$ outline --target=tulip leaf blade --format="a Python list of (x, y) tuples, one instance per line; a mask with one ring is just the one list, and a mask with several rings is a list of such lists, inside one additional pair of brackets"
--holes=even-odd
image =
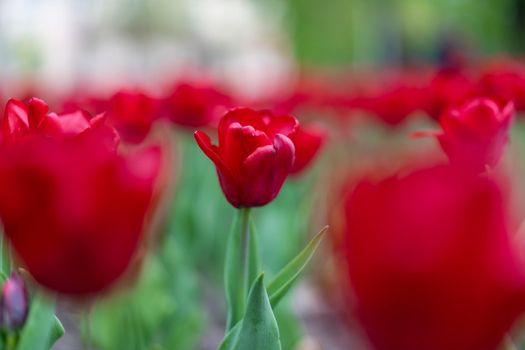
[(49, 349), (53, 333), (54, 321), (54, 301), (40, 293), (39, 293), (34, 295), (25, 325), (21, 332), (17, 347), (17, 350), (45, 350)]
[(235, 345), (232, 350), (243, 350), (247, 349), (254, 350), (281, 350), (279, 330), (264, 283), (264, 273), (261, 273), (252, 286), (248, 298), (246, 310), (244, 317), (241, 323), (239, 333), (235, 340)]
[(239, 322), (227, 332), (220, 345), (218, 349), (219, 350), (233, 350), (237, 340), (240, 333), (241, 328), (242, 324), (242, 320)]
[(59, 339), (65, 334), (65, 330), (64, 327), (58, 317), (55, 315), (53, 318), (53, 322), (51, 330), (51, 334), (49, 340), (49, 348), (51, 348), (54, 344)]
[(321, 231), (314, 236), (302, 251), (283, 268), (268, 285), (267, 289), (272, 307), (275, 307), (291, 288), (312, 257), (329, 227), (325, 226)]

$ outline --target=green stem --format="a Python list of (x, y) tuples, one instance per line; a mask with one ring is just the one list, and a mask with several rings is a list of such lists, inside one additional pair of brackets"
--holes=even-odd
[(6, 336), (6, 350), (16, 350), (17, 340), (17, 338), (15, 334), (8, 332)]
[(92, 305), (89, 305), (86, 311), (84, 309), (82, 314), (84, 318), (84, 330), (83, 349), (86, 350), (91, 350), (91, 339), (92, 335), (91, 328), (91, 315)]
[(241, 208), (241, 243), (242, 249), (241, 256), (242, 276), (242, 283), (241, 285), (243, 289), (241, 295), (246, 297), (250, 287), (251, 280), (249, 282), (249, 261), (250, 229), (250, 208)]

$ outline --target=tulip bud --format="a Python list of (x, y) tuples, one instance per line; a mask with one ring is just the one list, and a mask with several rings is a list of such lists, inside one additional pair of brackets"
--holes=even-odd
[(25, 323), (28, 313), (28, 293), (24, 281), (20, 275), (13, 273), (3, 284), (0, 302), (0, 318), (2, 328), (13, 331), (20, 329)]

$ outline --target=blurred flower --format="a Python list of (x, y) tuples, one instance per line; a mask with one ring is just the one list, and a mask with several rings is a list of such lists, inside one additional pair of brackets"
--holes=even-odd
[(417, 86), (408, 85), (404, 83), (400, 83), (392, 86), (387, 89), (383, 89), (370, 96), (363, 96), (354, 98), (353, 103), (354, 108), (360, 108), (368, 111), (379, 117), (381, 120), (390, 125), (397, 125), (403, 122), (411, 114), (422, 109), (422, 102), (424, 98), (423, 89)]
[(2, 328), (11, 331), (15, 331), (23, 327), (28, 315), (29, 305), (28, 294), (25, 283), (21, 276), (15, 273), (13, 273), (3, 284), (0, 302), (0, 324)]
[(6, 105), (1, 125), (2, 129), (2, 141), (7, 144), (24, 140), (37, 136), (44, 136), (58, 138), (63, 138), (74, 137), (82, 134), (87, 131), (92, 131), (96, 129), (98, 132), (106, 134), (108, 143), (113, 143), (115, 148), (118, 141), (118, 135), (115, 130), (106, 124), (104, 115), (100, 115), (93, 117), (87, 112), (79, 110), (64, 114), (58, 115), (54, 113), (48, 113), (49, 107), (44, 101), (37, 98), (30, 98), (27, 104), (21, 101), (14, 99), (10, 99)]
[(104, 109), (107, 111), (109, 121), (117, 130), (124, 141), (136, 143), (143, 141), (150, 131), (154, 122), (158, 115), (159, 101), (140, 91), (136, 90), (128, 90), (124, 89), (117, 92), (108, 100)]
[(214, 163), (217, 169), (220, 184), (227, 199), (234, 207), (251, 207), (264, 205), (275, 199), (292, 167), (295, 152), (294, 145), (290, 138), (294, 135), (299, 125), (297, 120), (291, 115), (274, 115), (268, 111), (257, 111), (247, 108), (237, 108), (229, 111), (220, 120), (218, 132), (218, 146), (212, 145), (209, 136), (201, 131), (195, 132), (196, 141), (202, 150)]
[(216, 122), (225, 111), (233, 105), (230, 97), (211, 84), (182, 82), (176, 86), (171, 95), (164, 100), (163, 105), (163, 113), (172, 121), (177, 124), (188, 127), (202, 127)]
[(467, 175), (450, 166), (441, 166), (416, 171), (403, 177), (391, 177), (376, 183), (365, 179), (360, 181), (345, 201), (345, 247), (355, 311), (376, 350), (494, 350), (524, 309), (525, 275), (510, 241), (500, 190), (495, 182), (487, 178)]
[(434, 119), (438, 120), (445, 110), (452, 107), (456, 107), (475, 94), (475, 82), (462, 71), (454, 69), (443, 69), (438, 72), (430, 81), (426, 89), (426, 96), (423, 101), (424, 105), (424, 110)]
[(525, 111), (525, 68), (524, 66), (514, 62), (502, 62), (482, 73), (478, 85), (479, 93), (484, 96), (494, 97), (508, 101), (512, 101), (518, 111)]
[[(99, 292), (107, 288), (123, 274), (132, 260), (142, 238), (155, 184), (161, 168), (161, 149), (153, 145), (125, 155), (117, 154), (114, 134), (109, 133), (102, 117), (87, 118), (81, 123), (78, 118), (72, 119), (80, 125), (97, 125), (70, 137), (53, 133), (49, 134), (47, 128), (39, 128), (29, 137), (3, 145), (0, 154), (0, 180), (3, 184), (0, 189), (0, 214), (6, 235), (24, 265), (37, 282), (60, 293), (82, 295)], [(23, 121), (26, 115), (31, 120), (36, 117), (58, 121), (56, 125), (71, 131), (67, 136), (80, 129), (69, 127), (62, 117), (44, 113), (43, 104), (39, 102), (35, 107), (30, 104), (27, 115), (22, 104), (7, 106), (5, 118), (10, 118), (9, 113), (15, 113)]]
[(442, 148), (452, 163), (467, 168), (477, 171), (484, 171), (486, 166), (493, 167), (498, 163), (508, 142), (510, 125), (514, 114), (514, 105), (510, 102), (500, 107), (494, 99), (477, 98), (468, 101), (460, 107), (450, 109), (443, 114), (440, 120), (442, 131), (436, 135)]
[(296, 132), (291, 138), (292, 141), (295, 147), (295, 160), (289, 174), (298, 174), (304, 170), (313, 160), (321, 148), (327, 136), (325, 129), (319, 126), (311, 124), (309, 125), (299, 127)]

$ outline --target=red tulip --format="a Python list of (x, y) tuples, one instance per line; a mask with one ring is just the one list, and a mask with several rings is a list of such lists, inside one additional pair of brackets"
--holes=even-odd
[(306, 125), (308, 126), (298, 128), (295, 134), (292, 138), (295, 148), (295, 160), (289, 174), (298, 174), (304, 170), (313, 160), (322, 147), (326, 137), (326, 133), (325, 129), (314, 125)]
[[(11, 142), (3, 146), (0, 153), (0, 215), (5, 233), (18, 257), (35, 280), (44, 286), (61, 293), (76, 295), (91, 294), (109, 288), (126, 270), (133, 258), (143, 235), (156, 180), (160, 172), (161, 154), (159, 147), (153, 146), (125, 155), (116, 154), (116, 144), (109, 139), (101, 117), (89, 119), (90, 125), (97, 125), (72, 137), (49, 137), (47, 129), (37, 128), (31, 137), (22, 138), (23, 142)], [(43, 112), (35, 113), (29, 106), (29, 121), (37, 115), (44, 119), (58, 120), (57, 124), (66, 129), (69, 124), (64, 123), (61, 116), (53, 118)], [(18, 116), (24, 121), (23, 105), (16, 104)], [(9, 105), (6, 112), (6, 119), (13, 111), (13, 105)]]
[(153, 98), (140, 91), (134, 90), (120, 90), (111, 97), (107, 103), (106, 107), (109, 121), (114, 125), (124, 141), (136, 143), (143, 141), (150, 131), (157, 116), (159, 103)]
[(401, 83), (394, 85), (383, 91), (376, 92), (374, 96), (357, 97), (352, 100), (353, 107), (361, 108), (370, 112), (377, 116), (384, 122), (394, 126), (402, 123), (408, 116), (422, 109), (424, 97), (422, 88)]
[(441, 116), (440, 123), (442, 130), (437, 136), (440, 145), (453, 164), (479, 171), (483, 171), (486, 166), (492, 167), (496, 165), (501, 157), (509, 138), (509, 130), (514, 113), (514, 108), (511, 102), (500, 108), (495, 100), (481, 98), (470, 100), (461, 107), (450, 109)]
[(442, 166), (418, 171), (403, 177), (394, 177), (375, 183), (365, 180), (361, 181), (346, 199), (345, 219), (346, 259), (348, 264), (356, 314), (376, 350), (494, 350), (524, 309), (525, 275), (510, 241), (500, 190), (494, 181), (481, 177), (469, 177), (457, 172), (457, 168)]
[(3, 283), (0, 303), (0, 324), (2, 328), (12, 331), (15, 331), (23, 327), (28, 315), (29, 307), (29, 301), (27, 289), (24, 280), (18, 274), (14, 273)]
[(516, 63), (503, 63), (483, 73), (478, 84), (479, 93), (483, 95), (496, 97), (508, 101), (512, 101), (518, 111), (525, 111), (525, 67)]
[(228, 111), (220, 120), (218, 132), (219, 146), (212, 145), (209, 137), (201, 131), (195, 132), (196, 141), (202, 150), (215, 164), (222, 189), (228, 201), (235, 207), (250, 207), (266, 205), (276, 197), (291, 169), (294, 159), (294, 144), (290, 139), (296, 131), (298, 124), (297, 120), (289, 115), (275, 115), (267, 111), (257, 111), (246, 108), (239, 108)]
[(205, 126), (217, 121), (231, 104), (231, 99), (225, 94), (210, 84), (180, 83), (169, 97), (164, 102), (164, 109), (167, 116), (172, 121), (177, 124), (188, 127), (200, 127)]
[(78, 136), (88, 131), (96, 130), (106, 134), (108, 142), (114, 143), (115, 148), (118, 141), (118, 135), (113, 128), (105, 124), (105, 115), (99, 115), (93, 118), (89, 113), (80, 110), (60, 115), (53, 113), (48, 113), (49, 107), (44, 101), (37, 98), (31, 98), (27, 104), (21, 101), (14, 99), (10, 99), (6, 105), (1, 125), (2, 129), (2, 138), (4, 143), (10, 143), (17, 142), (28, 139), (35, 136), (44, 136), (56, 138), (68, 138)]
[(425, 106), (424, 109), (431, 117), (437, 120), (448, 107), (456, 107), (475, 94), (475, 83), (466, 75), (462, 72), (454, 69), (439, 71), (436, 75), (430, 82), (426, 90), (426, 96), (423, 101)]

